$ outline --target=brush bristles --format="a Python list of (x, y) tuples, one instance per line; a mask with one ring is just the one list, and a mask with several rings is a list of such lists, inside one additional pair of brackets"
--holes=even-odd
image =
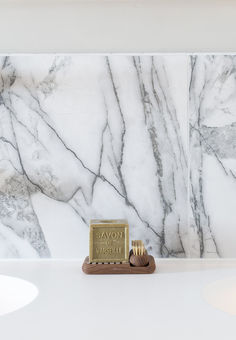
[(142, 256), (146, 254), (146, 250), (142, 241), (140, 240), (133, 240), (132, 242), (132, 246), (133, 254), (136, 256)]

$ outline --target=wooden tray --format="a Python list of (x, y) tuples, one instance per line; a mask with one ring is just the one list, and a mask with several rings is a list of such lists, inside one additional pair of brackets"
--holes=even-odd
[(149, 262), (147, 266), (141, 267), (137, 267), (133, 266), (129, 263), (113, 264), (100, 264), (102, 263), (96, 264), (94, 263), (90, 264), (89, 261), (89, 257), (87, 256), (84, 261), (82, 268), (83, 272), (87, 274), (150, 274), (154, 272), (156, 267), (155, 262), (153, 256), (149, 255)]

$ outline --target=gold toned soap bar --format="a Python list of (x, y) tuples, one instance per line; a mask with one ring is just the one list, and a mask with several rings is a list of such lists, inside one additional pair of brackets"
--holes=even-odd
[(120, 262), (125, 263), (129, 261), (129, 228), (127, 220), (91, 220), (90, 225), (90, 242), (89, 263), (99, 263)]

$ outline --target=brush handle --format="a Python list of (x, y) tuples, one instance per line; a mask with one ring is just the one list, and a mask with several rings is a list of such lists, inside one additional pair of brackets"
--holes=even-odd
[(149, 257), (148, 254), (140, 255), (134, 255), (132, 251), (132, 249), (130, 253), (130, 258), (129, 260), (130, 264), (136, 267), (143, 267), (147, 265), (148, 265), (149, 261)]

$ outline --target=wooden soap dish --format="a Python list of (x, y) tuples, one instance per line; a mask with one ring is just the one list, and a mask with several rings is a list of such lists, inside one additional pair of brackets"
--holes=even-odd
[(89, 261), (89, 257), (87, 256), (84, 261), (82, 268), (83, 272), (87, 274), (150, 274), (154, 272), (156, 267), (154, 258), (150, 255), (147, 255), (149, 260), (147, 265), (145, 266), (134, 266), (130, 263), (108, 263), (110, 264), (104, 263), (98, 263), (100, 264), (94, 263), (90, 263)]

